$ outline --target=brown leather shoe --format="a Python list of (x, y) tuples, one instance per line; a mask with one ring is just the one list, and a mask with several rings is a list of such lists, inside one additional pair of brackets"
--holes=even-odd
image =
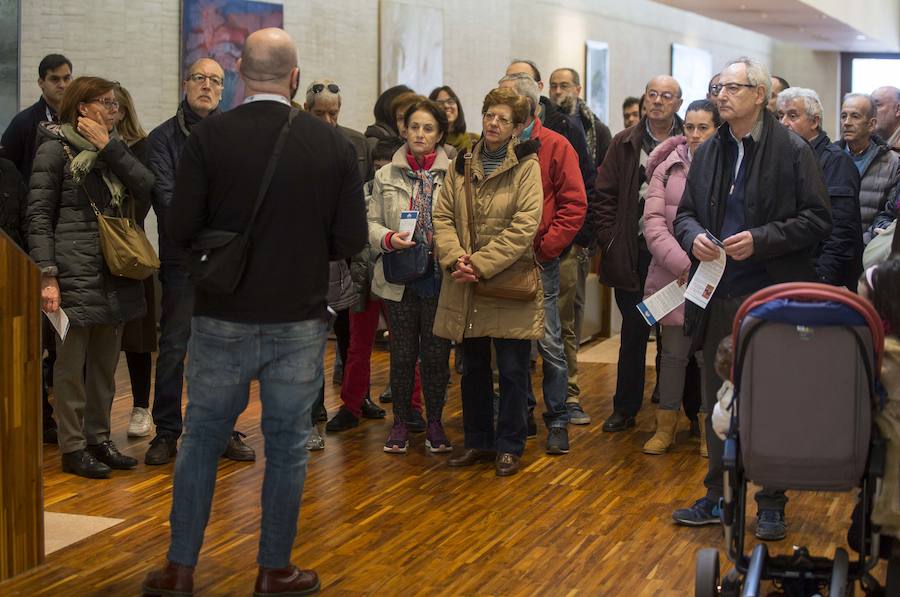
[(448, 459), (448, 465), (452, 467), (461, 467), (473, 465), (480, 462), (489, 462), (493, 461), (495, 457), (495, 453), (491, 451), (472, 449), (466, 449), (461, 455)]
[(496, 464), (496, 476), (510, 476), (519, 473), (520, 457), (510, 453), (501, 453), (497, 455)]
[(193, 577), (194, 567), (179, 564), (168, 561), (162, 569), (148, 573), (142, 585), (143, 596), (151, 596), (181, 597), (193, 595)]
[(319, 592), (320, 584), (317, 574), (312, 570), (302, 570), (292, 565), (281, 569), (259, 567), (254, 593), (254, 597), (283, 596), (299, 596)]
[(246, 435), (237, 431), (233, 431), (223, 454), (225, 458), (236, 461), (255, 461), (256, 455), (252, 447), (244, 443), (243, 439)]

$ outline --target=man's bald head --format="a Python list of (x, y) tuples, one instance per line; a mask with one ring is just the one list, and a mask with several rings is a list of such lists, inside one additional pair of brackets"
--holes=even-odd
[(877, 121), (875, 131), (882, 139), (887, 140), (900, 128), (900, 89), (892, 86), (884, 86), (875, 90), (871, 95), (876, 107), (876, 117)]
[(255, 83), (280, 82), (289, 79), (293, 70), (298, 67), (297, 49), (293, 41), (287, 32), (278, 28), (265, 28), (257, 31), (249, 35), (245, 41), (240, 62), (240, 71), (243, 78)]
[(651, 88), (660, 89), (664, 89), (675, 92), (677, 98), (682, 98), (682, 90), (680, 84), (672, 77), (668, 75), (658, 75), (649, 81), (645, 88), (645, 92), (649, 91)]

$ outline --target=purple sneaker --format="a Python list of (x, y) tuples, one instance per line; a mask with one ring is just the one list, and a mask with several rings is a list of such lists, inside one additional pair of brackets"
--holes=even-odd
[(452, 451), (452, 446), (444, 431), (441, 421), (430, 421), (427, 428), (425, 446), (433, 453), (444, 453)]
[(408, 439), (409, 433), (406, 424), (396, 418), (390, 433), (384, 445), (384, 452), (391, 453), (406, 454), (408, 447)]

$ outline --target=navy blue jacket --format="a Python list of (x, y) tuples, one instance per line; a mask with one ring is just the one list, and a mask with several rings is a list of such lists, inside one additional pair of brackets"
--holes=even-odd
[(838, 286), (845, 286), (855, 292), (858, 278), (862, 270), (863, 239), (862, 235), (859, 197), (860, 179), (859, 173), (851, 157), (836, 144), (832, 144), (826, 133), (822, 132), (810, 143), (817, 157), (831, 202), (833, 225), (831, 235), (818, 245), (815, 265), (817, 276), (821, 282)]
[(167, 231), (166, 214), (174, 193), (176, 172), (178, 162), (188, 137), (182, 130), (177, 117), (172, 117), (155, 128), (149, 135), (149, 166), (156, 179), (152, 195), (152, 205), (157, 217), (159, 238), (160, 261), (170, 265), (181, 265), (184, 260), (184, 251), (170, 237)]
[(3, 156), (13, 162), (21, 174), (23, 181), (27, 184), (29, 180), (35, 155), (37, 150), (37, 131), (39, 123), (47, 121), (47, 112), (48, 106), (42, 95), (36, 103), (17, 114), (10, 123), (0, 139), (0, 144), (3, 148)]

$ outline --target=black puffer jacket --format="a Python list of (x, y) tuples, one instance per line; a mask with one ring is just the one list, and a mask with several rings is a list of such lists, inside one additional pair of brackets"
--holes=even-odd
[(25, 219), (27, 190), (14, 163), (8, 160), (0, 158), (0, 227), (22, 250), (26, 249), (27, 228)]
[[(61, 294), (61, 305), (74, 326), (114, 325), (142, 317), (146, 310), (143, 286), (140, 281), (114, 276), (108, 270), (100, 247), (97, 220), (84, 189), (74, 183), (58, 127), (47, 128), (42, 124), (38, 133), (39, 144), (32, 171), (27, 213), (30, 253), (44, 274), (57, 277)], [(154, 182), (153, 174), (133, 155), (122, 141), (112, 139), (99, 155), (129, 191), (126, 205), (134, 200), (136, 216), (141, 221), (149, 210), (151, 190)], [(113, 215), (109, 206), (110, 194), (99, 173), (93, 170), (84, 181), (87, 192), (104, 214)], [(74, 156), (79, 150), (71, 148)]]

